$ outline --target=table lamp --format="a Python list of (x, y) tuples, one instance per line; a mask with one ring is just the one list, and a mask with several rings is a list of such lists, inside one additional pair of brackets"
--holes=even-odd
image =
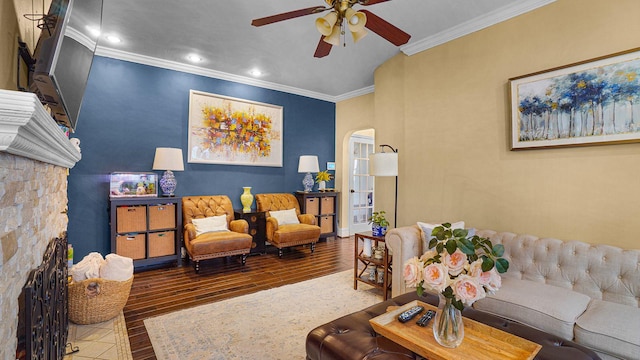
[(172, 197), (174, 196), (174, 192), (177, 186), (177, 182), (172, 171), (184, 171), (184, 166), (183, 161), (182, 150), (177, 148), (172, 148), (160, 147), (156, 149), (153, 166), (153, 170), (166, 170), (159, 182), (164, 196)]
[(299, 159), (298, 173), (306, 173), (305, 177), (303, 178), (302, 183), (304, 187), (304, 192), (311, 192), (313, 188), (314, 182), (311, 172), (319, 172), (319, 165), (317, 156), (309, 155), (302, 155)]

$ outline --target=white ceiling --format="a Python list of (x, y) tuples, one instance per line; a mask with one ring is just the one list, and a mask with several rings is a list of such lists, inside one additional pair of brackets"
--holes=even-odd
[[(98, 43), (98, 55), (105, 56), (240, 82), (330, 101), (337, 101), (372, 91), (374, 70), (387, 60), (400, 52), (410, 55), (543, 6), (556, 0), (393, 0), (365, 7), (370, 11), (413, 36), (408, 43), (399, 48), (372, 32), (355, 45), (347, 33), (346, 46), (334, 46), (328, 56), (318, 59), (313, 56), (320, 37), (315, 27), (315, 19), (321, 15), (310, 15), (259, 27), (250, 26), (253, 19), (313, 6), (325, 6), (324, 0), (108, 0), (104, 0), (102, 34), (117, 34), (123, 41), (118, 44), (111, 44), (102, 39)], [(185, 59), (190, 52), (200, 55), (205, 60), (195, 66)], [(260, 78), (254, 78), (248, 73), (254, 67), (264, 72)]]

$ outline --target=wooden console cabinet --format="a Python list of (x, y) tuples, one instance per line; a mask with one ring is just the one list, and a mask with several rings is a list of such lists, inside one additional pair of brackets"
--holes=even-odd
[(338, 196), (339, 192), (296, 192), (295, 195), (299, 203), (302, 213), (313, 214), (316, 218), (316, 223), (321, 227), (321, 238), (325, 238), (337, 235), (338, 205)]
[(181, 266), (181, 253), (182, 207), (181, 198), (169, 197), (149, 197), (145, 198), (111, 198), (110, 203), (111, 252), (123, 256), (132, 258), (134, 262), (134, 269), (138, 270), (147, 267), (155, 267), (163, 264), (174, 263)]

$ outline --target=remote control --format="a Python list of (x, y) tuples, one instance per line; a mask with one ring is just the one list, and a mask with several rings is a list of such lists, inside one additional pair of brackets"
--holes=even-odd
[(398, 321), (402, 323), (404, 323), (410, 320), (424, 310), (424, 307), (420, 306), (415, 306), (405, 311), (398, 316)]
[(436, 314), (435, 311), (431, 310), (428, 310), (416, 323), (418, 326), (425, 327), (429, 322), (435, 315)]

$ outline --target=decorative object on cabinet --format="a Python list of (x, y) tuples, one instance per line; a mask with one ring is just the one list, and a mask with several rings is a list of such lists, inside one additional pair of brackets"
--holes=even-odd
[(165, 171), (160, 181), (160, 185), (163, 192), (163, 196), (174, 197), (174, 192), (177, 186), (177, 182), (172, 171), (184, 171), (184, 165), (183, 161), (182, 150), (177, 148), (172, 148), (160, 147), (156, 149), (153, 166), (153, 170), (165, 170)]
[(303, 178), (302, 183), (304, 187), (304, 192), (311, 192), (313, 189), (314, 181), (311, 172), (319, 172), (319, 167), (318, 160), (317, 156), (311, 155), (301, 155), (299, 159), (298, 173), (306, 173), (305, 177)]
[(240, 197), (243, 207), (242, 212), (247, 213), (251, 212), (251, 208), (253, 203), (254, 197), (251, 193), (251, 187), (243, 187), (243, 193)]
[(296, 192), (296, 197), (302, 213), (315, 215), (316, 219), (316, 224), (320, 225), (321, 231), (320, 237), (325, 238), (337, 235), (338, 206), (337, 201), (339, 192), (329, 191), (323, 192)]
[(193, 163), (261, 166), (282, 167), (283, 151), (283, 107), (274, 105), (191, 90), (189, 105), (188, 153), (188, 162)]
[[(293, 246), (310, 244), (312, 254), (315, 249), (315, 244), (318, 240), (322, 229), (316, 225), (316, 219), (314, 215), (310, 214), (301, 213), (299, 203), (294, 195), (287, 193), (273, 193), (271, 194), (258, 194), (255, 196), (258, 211), (266, 212), (266, 236), (269, 243), (277, 248), (279, 257), (283, 256), (283, 248)], [(297, 216), (299, 223), (283, 225), (279, 223), (275, 217), (271, 216), (271, 212), (286, 210), (293, 210)]]
[(377, 211), (372, 213), (372, 216), (368, 218), (368, 222), (372, 224), (372, 232), (374, 236), (383, 236), (386, 234), (387, 228), (389, 224), (388, 220), (386, 218), (386, 211)]
[[(355, 233), (354, 260), (354, 288), (356, 291), (359, 281), (383, 290), (383, 297), (386, 301), (391, 293), (392, 260), (385, 245), (385, 238), (382, 236), (374, 236), (371, 232)], [(365, 255), (363, 245), (367, 239), (373, 244), (373, 248), (376, 253), (380, 252), (380, 258), (368, 256)], [(368, 276), (364, 276), (366, 271), (368, 271)]]
[[(135, 173), (115, 172), (110, 174), (110, 198), (143, 197), (157, 197), (157, 175), (153, 173)], [(144, 188), (144, 192), (139, 191), (141, 187)]]
[[(389, 145), (384, 144), (379, 146), (381, 147), (381, 153), (374, 153), (369, 156), (369, 174), (373, 176), (395, 176), (395, 194), (394, 201), (395, 205), (394, 222), (394, 227), (397, 227), (397, 210), (398, 176), (398, 149), (394, 148)], [(392, 153), (385, 153), (384, 150), (385, 146), (391, 149)]]
[[(241, 256), (242, 265), (244, 266), (252, 245), (252, 236), (248, 234), (249, 228), (247, 221), (240, 219), (235, 219), (231, 201), (226, 195), (213, 195), (211, 196), (191, 196), (182, 198), (185, 248), (189, 257), (194, 263), (195, 272), (199, 273), (201, 260), (237, 255)], [(220, 216), (226, 216), (225, 226), (228, 231), (213, 231), (197, 234), (197, 227), (195, 223), (199, 220), (209, 219)]]
[(511, 150), (573, 146), (596, 145), (636, 142), (640, 141), (640, 127), (634, 119), (634, 110), (640, 103), (640, 79), (637, 75), (640, 71), (640, 47), (628, 51), (544, 71), (509, 79), (511, 104)]
[(259, 254), (266, 254), (266, 219), (265, 212), (256, 211), (254, 212), (245, 212), (242, 210), (235, 210), (234, 214), (236, 219), (244, 219), (249, 224), (249, 233), (252, 237), (253, 241), (251, 246), (250, 255)]
[(318, 184), (318, 190), (323, 192), (326, 188), (326, 182), (330, 181), (332, 179), (332, 175), (327, 171), (329, 170), (325, 170), (317, 173), (315, 179)]
[(134, 259), (134, 269), (149, 268), (176, 262), (179, 267), (181, 263), (181, 241), (180, 230), (182, 226), (182, 207), (180, 198), (167, 198), (156, 197), (152, 198), (112, 198), (110, 202), (111, 246), (111, 252)]

